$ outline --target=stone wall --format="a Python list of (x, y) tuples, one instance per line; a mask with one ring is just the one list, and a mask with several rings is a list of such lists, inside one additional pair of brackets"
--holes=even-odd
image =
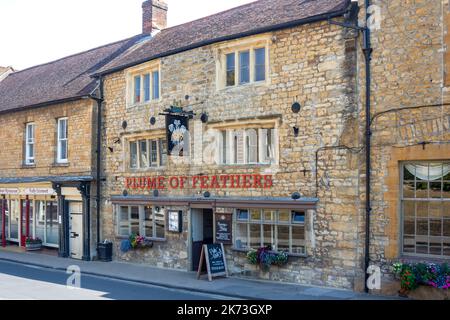
[[(169, 165), (163, 169), (150, 169), (146, 171), (134, 171), (126, 168), (124, 162), (127, 156), (125, 150), (126, 138), (134, 133), (145, 134), (164, 129), (165, 121), (159, 114), (176, 100), (185, 105), (192, 104), (195, 114), (208, 113), (210, 123), (232, 120), (243, 123), (250, 118), (262, 117), (279, 120), (279, 166), (274, 174), (274, 188), (269, 190), (249, 188), (212, 192), (213, 196), (263, 196), (288, 197), (298, 190), (304, 197), (319, 197), (318, 209), (307, 214), (311, 217), (310, 237), (314, 240), (308, 245), (308, 258), (293, 258), (286, 268), (267, 274), (260, 274), (245, 262), (245, 254), (227, 250), (229, 267), (236, 274), (256, 276), (275, 280), (353, 288), (358, 265), (357, 228), (359, 196), (359, 160), (354, 150), (333, 148), (342, 144), (352, 148), (358, 148), (356, 89), (356, 47), (355, 34), (325, 21), (263, 35), (269, 39), (269, 81), (265, 84), (253, 84), (221, 90), (216, 90), (216, 64), (217, 50), (253, 39), (243, 39), (200, 48), (161, 59), (161, 101), (126, 109), (126, 72), (118, 72), (105, 77), (104, 149), (111, 146), (114, 152), (106, 151), (103, 158), (106, 181), (103, 185), (104, 205), (102, 212), (102, 236), (117, 240), (110, 195), (121, 195), (125, 185), (125, 178), (137, 176), (262, 173), (269, 168), (259, 165), (231, 166)], [(178, 262), (183, 243), (177, 240), (170, 250), (171, 242), (156, 244), (156, 250), (147, 257), (125, 256), (127, 260), (145, 262), (156, 265), (186, 269), (185, 262)], [(160, 196), (198, 196), (198, 190), (160, 190)], [(200, 123), (198, 116), (189, 124), (195, 135), (205, 131), (206, 125)], [(316, 151), (322, 147), (328, 147), (318, 152), (319, 184), (316, 189)], [(291, 111), (291, 106), (296, 100), (302, 105), (301, 113), (296, 114)], [(129, 195), (149, 195), (151, 191), (129, 191)], [(160, 264), (168, 256), (172, 256), (174, 261)], [(153, 116), (157, 118), (153, 127), (148, 120)], [(294, 136), (293, 127), (299, 128), (298, 136)], [(127, 121), (127, 129), (122, 128), (122, 121)]]

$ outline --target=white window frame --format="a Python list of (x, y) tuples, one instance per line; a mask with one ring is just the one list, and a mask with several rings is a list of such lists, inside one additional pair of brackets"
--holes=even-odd
[[(67, 116), (62, 118), (58, 118), (57, 121), (57, 163), (67, 163), (68, 161), (69, 144), (68, 137), (68, 120)], [(62, 121), (65, 121), (66, 134), (66, 138), (61, 138), (60, 136), (61, 125), (60, 125)], [(62, 141), (66, 141), (66, 158), (61, 158), (62, 153), (62, 149), (61, 144)]]
[[(161, 66), (159, 62), (152, 62), (141, 65), (140, 66), (131, 68), (126, 71), (127, 77), (127, 107), (131, 107), (138, 106), (161, 101)], [(139, 102), (135, 102), (135, 77), (140, 77), (140, 87), (139, 89), (141, 98)], [(155, 98), (154, 91), (154, 78), (153, 76), (154, 72), (158, 72), (158, 96), (159, 97)], [(145, 100), (145, 76), (149, 74), (149, 100)]]
[[(167, 149), (166, 152), (166, 163), (162, 164), (162, 142), (166, 140), (166, 149), (167, 147), (167, 140), (163, 137), (146, 138), (142, 137), (143, 138), (134, 138), (128, 140), (128, 168), (132, 170), (145, 170), (159, 168), (164, 168), (167, 164)], [(148, 166), (142, 167), (141, 164), (141, 147), (140, 149), (141, 143), (139, 142), (146, 140), (146, 149), (148, 160)], [(131, 167), (131, 143), (137, 143), (137, 160), (136, 167)], [(157, 161), (155, 166), (151, 160), (151, 156), (152, 147), (151, 149), (152, 142), (156, 142), (157, 154)]]
[[(25, 129), (25, 164), (27, 165), (31, 165), (35, 164), (35, 127), (36, 129), (35, 123), (31, 122), (32, 123), (27, 123)], [(30, 155), (30, 148), (34, 149), (33, 150), (33, 156)], [(32, 136), (30, 138), (29, 134), (30, 134), (29, 128), (31, 128), (32, 132)]]
[[(116, 227), (116, 232), (117, 236), (122, 237), (127, 237), (131, 235), (131, 207), (138, 207), (139, 217), (139, 235), (144, 235), (144, 237), (148, 239), (159, 240), (165, 240), (166, 235), (167, 221), (165, 211), (162, 210), (158, 213), (156, 211), (154, 206), (150, 206), (152, 213), (152, 236), (145, 235), (145, 205), (133, 205), (119, 204), (115, 205)], [(121, 225), (120, 227), (121, 215), (121, 211), (122, 207), (127, 208), (128, 212), (128, 234), (124, 235), (120, 233)], [(164, 216), (164, 237), (156, 237), (157, 233), (156, 218), (157, 214), (161, 214)]]
[[(255, 37), (245, 40), (238, 40), (233, 42), (229, 42), (218, 46), (217, 49), (216, 78), (216, 86), (217, 90), (230, 89), (230, 88), (243, 87), (256, 84), (270, 84), (270, 37), (266, 35)], [(255, 50), (265, 48), (265, 79), (256, 81), (256, 69)], [(250, 59), (249, 71), (250, 77), (249, 82), (243, 83), (241, 85), (240, 72), (241, 67), (240, 64), (240, 52), (249, 51)], [(234, 53), (235, 63), (235, 78), (234, 85), (227, 85), (227, 55), (233, 53)]]

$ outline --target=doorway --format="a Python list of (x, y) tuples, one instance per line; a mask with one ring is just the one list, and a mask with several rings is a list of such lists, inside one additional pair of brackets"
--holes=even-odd
[(69, 202), (69, 212), (70, 222), (69, 226), (70, 236), (70, 242), (69, 246), (70, 252), (70, 257), (74, 259), (82, 259), (83, 249), (83, 231), (82, 233), (83, 223), (82, 202)]
[[(202, 247), (205, 244), (211, 244), (214, 242), (213, 221), (213, 209), (191, 209), (192, 233), (192, 265), (193, 271), (197, 271), (199, 266), (200, 259)], [(204, 271), (206, 271), (206, 264), (203, 264)]]

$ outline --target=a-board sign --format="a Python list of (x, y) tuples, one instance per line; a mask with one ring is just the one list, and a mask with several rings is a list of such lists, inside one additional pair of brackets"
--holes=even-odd
[(197, 278), (200, 278), (202, 267), (205, 260), (206, 262), (208, 276), (208, 280), (211, 281), (213, 277), (223, 276), (228, 277), (228, 273), (227, 268), (224, 248), (222, 243), (218, 244), (217, 243), (213, 244), (206, 244), (202, 246), (202, 251), (201, 253), (199, 266), (197, 274)]
[(232, 244), (232, 214), (230, 213), (216, 213), (215, 220), (215, 241), (218, 243), (228, 244)]

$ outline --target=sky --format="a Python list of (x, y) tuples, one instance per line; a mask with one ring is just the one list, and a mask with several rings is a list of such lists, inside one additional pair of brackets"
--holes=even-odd
[[(142, 12), (141, 5), (144, 0), (0, 0), (0, 66), (11, 66), (17, 70), (21, 70), (116, 41), (141, 33), (142, 27)], [(168, 17), (168, 26), (177, 25), (244, 4), (255, 0), (167, 0), (169, 6)]]

